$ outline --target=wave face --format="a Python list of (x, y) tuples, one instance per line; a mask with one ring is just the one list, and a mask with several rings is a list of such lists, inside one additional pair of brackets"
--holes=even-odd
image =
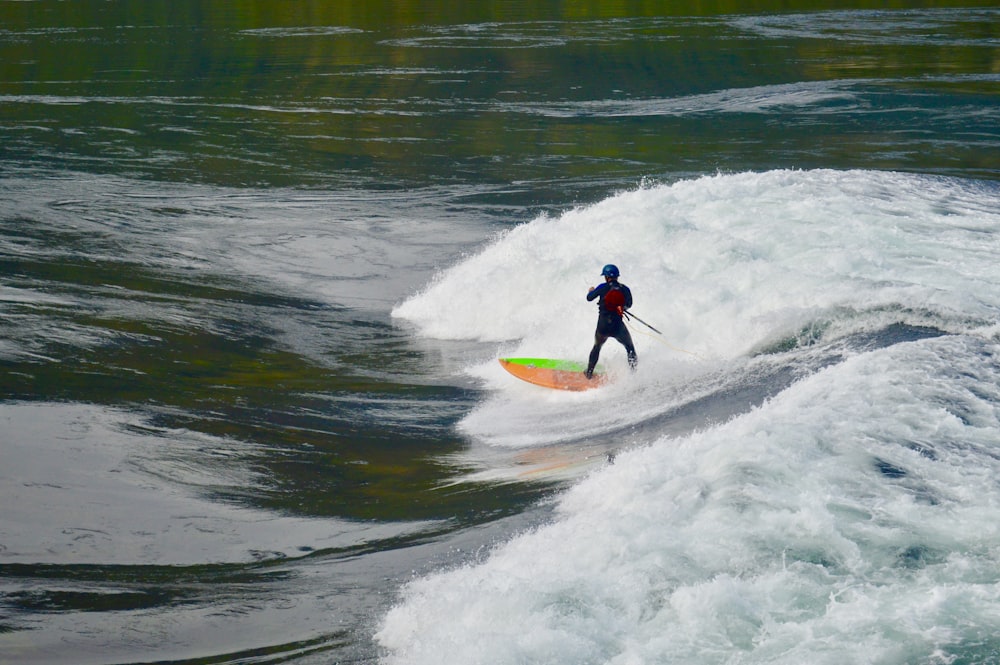
[(995, 556), (1000, 544), (994, 509), (1000, 501), (1000, 349), (995, 322), (1000, 302), (995, 184), (892, 173), (816, 171), (774, 171), (708, 177), (620, 193), (600, 203), (522, 225), (453, 268), (394, 311), (429, 337), (495, 340), (500, 353), (583, 357), (589, 348), (594, 312), (583, 296), (605, 262), (616, 262), (635, 296), (635, 311), (664, 334), (637, 337), (641, 365), (635, 377), (626, 375), (623, 350), (609, 342), (602, 360), (620, 379), (610, 388), (581, 395), (552, 394), (507, 377), (494, 362), (470, 362), (468, 371), (491, 389), (460, 425), (474, 448), (526, 451), (558, 442), (564, 453), (597, 445), (615, 453), (612, 464), (597, 465), (557, 499), (553, 520), (496, 547), (478, 562), (413, 581), (376, 634), (391, 663), (438, 663), (441, 652), (461, 663), (705, 663), (982, 662), (1000, 649)]

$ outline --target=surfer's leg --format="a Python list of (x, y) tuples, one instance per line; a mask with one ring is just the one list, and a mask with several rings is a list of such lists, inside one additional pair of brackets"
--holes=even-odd
[(585, 375), (589, 379), (593, 377), (593, 372), (599, 358), (601, 348), (607, 339), (607, 336), (597, 333), (595, 336), (595, 343), (591, 350)]
[(627, 328), (623, 324), (615, 338), (625, 347), (627, 353), (628, 363), (631, 370), (635, 371), (637, 367), (637, 356), (631, 336)]

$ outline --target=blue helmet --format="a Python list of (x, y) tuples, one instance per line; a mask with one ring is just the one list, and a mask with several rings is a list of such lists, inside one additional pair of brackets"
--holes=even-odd
[(602, 272), (602, 276), (617, 279), (620, 275), (618, 267), (612, 264), (608, 264), (603, 267)]

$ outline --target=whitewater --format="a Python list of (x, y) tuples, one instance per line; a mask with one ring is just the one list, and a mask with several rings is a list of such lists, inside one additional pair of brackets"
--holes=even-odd
[[(997, 184), (888, 171), (776, 171), (709, 176), (667, 183), (650, 182), (556, 216), (542, 216), (501, 234), (394, 308), (393, 315), (427, 339), (474, 340), (490, 351), (453, 360), (485, 389), (483, 398), (456, 426), (468, 442), (469, 457), (485, 464), (501, 453), (520, 459), (540, 448), (601, 462), (574, 467), (576, 475), (554, 498), (550, 520), (451, 567), (411, 581), (375, 630), (385, 663), (491, 663), (985, 663), (1000, 657), (1000, 530), (995, 519), (1000, 501), (1000, 358)], [(500, 368), (495, 357), (516, 354), (583, 359), (590, 346), (596, 314), (584, 297), (605, 263), (617, 263), (635, 298), (634, 311), (664, 334), (632, 328), (641, 359), (638, 373), (628, 375), (623, 350), (611, 340), (601, 358), (617, 381), (609, 387), (583, 394), (559, 394), (516, 381)]]

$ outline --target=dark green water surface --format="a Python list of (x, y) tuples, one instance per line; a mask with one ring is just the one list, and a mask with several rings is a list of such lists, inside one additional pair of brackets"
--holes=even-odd
[(998, 170), (989, 117), (964, 112), (987, 106), (996, 91), (997, 29), (988, 10), (953, 9), (970, 3), (850, 3), (850, 10), (816, 12), (821, 3), (494, 3), (456, 8), (450, 3), (268, 3), (102, 3), (4, 2), (0, 43), (0, 139), (3, 161), (164, 179), (242, 185), (407, 187), (456, 182), (509, 186), (511, 182), (649, 177), (675, 173), (794, 167), (885, 168), (992, 176)]
[(669, 182), (694, 175), (789, 168), (896, 170), (990, 181), (1000, 178), (1000, 18), (994, 2), (760, 2), (104, 2), (0, 1), (0, 507), (0, 663), (316, 663), (377, 661), (370, 634), (399, 586), (415, 573), (476, 558), (489, 543), (544, 518), (555, 482), (452, 482), (475, 466), (460, 456), (469, 444), (454, 426), (480, 399), (479, 386), (460, 368), (496, 352), (489, 344), (419, 339), (389, 311), (447, 267), (504, 229), (651, 180)]

